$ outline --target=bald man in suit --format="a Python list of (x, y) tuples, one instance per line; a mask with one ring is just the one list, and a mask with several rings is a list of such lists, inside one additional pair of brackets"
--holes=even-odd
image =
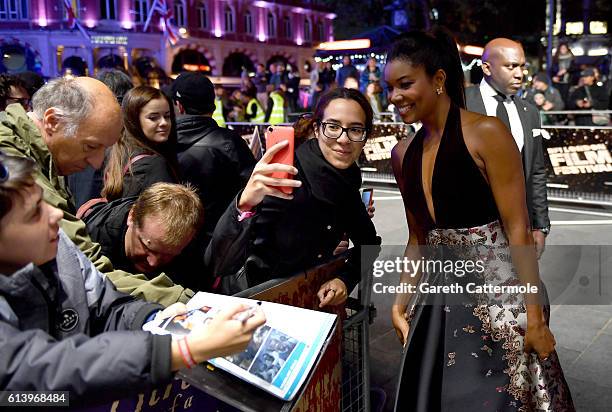
[(535, 106), (517, 97), (516, 94), (521, 86), (525, 64), (525, 56), (521, 44), (509, 39), (499, 38), (491, 41), (485, 46), (482, 58), (482, 68), (484, 77), (480, 84), (466, 89), (466, 101), (468, 110), (499, 118), (510, 130), (521, 153), (526, 186), (526, 201), (535, 244), (539, 258), (544, 250), (546, 237), (550, 230), (546, 184), (547, 179), (542, 141), (540, 115)]

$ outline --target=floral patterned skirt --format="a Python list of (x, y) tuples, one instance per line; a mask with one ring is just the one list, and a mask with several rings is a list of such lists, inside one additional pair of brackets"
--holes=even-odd
[[(458, 304), (456, 296), (438, 293), (417, 296), (409, 317), (410, 328), (399, 379), (395, 410), (399, 412), (466, 411), (574, 411), (573, 402), (556, 351), (545, 360), (540, 360), (535, 353), (527, 354), (522, 350), (527, 320), (522, 294), (516, 294), (501, 300), (486, 295), (464, 299)], [(510, 284), (517, 281), (516, 273), (512, 267), (507, 239), (499, 221), (478, 227), (463, 229), (436, 229), (429, 232), (427, 242), (429, 246), (461, 246), (462, 253), (477, 254), (485, 263), (484, 282), (490, 284)], [(424, 273), (419, 282), (438, 286), (448, 281), (444, 275), (433, 273)], [(545, 315), (548, 322), (549, 306), (545, 304)], [(470, 281), (469, 275), (460, 278), (465, 283)]]

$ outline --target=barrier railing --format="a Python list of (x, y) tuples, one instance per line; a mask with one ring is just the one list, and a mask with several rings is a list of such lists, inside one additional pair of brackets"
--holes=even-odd
[[(543, 125), (542, 131), (548, 180), (548, 195), (551, 201), (578, 203), (589, 205), (612, 206), (612, 158), (610, 151), (612, 140), (612, 126)], [(374, 124), (372, 133), (365, 145), (359, 161), (364, 181), (375, 183), (395, 184), (390, 160), (392, 148), (400, 139), (410, 137), (414, 132), (412, 126), (402, 123), (383, 122)], [(255, 128), (259, 128), (259, 137), (263, 137), (266, 125), (258, 125), (250, 123), (231, 123), (232, 127), (246, 139), (250, 141)], [(550, 114), (584, 114), (595, 113), (612, 114), (612, 111), (564, 111), (546, 112)], [(261, 138), (263, 147), (265, 142)]]
[[(357, 412), (370, 411), (369, 398), (368, 318), (365, 314), (369, 305), (370, 284), (363, 280), (359, 287), (357, 298), (351, 298), (345, 307), (340, 306), (329, 310), (339, 315), (339, 322), (329, 336), (321, 353), (298, 395), (291, 401), (285, 402), (223, 371), (204, 364), (189, 370), (180, 370), (173, 381), (164, 386), (135, 394), (131, 397), (113, 401), (111, 403), (76, 409), (81, 412), (131, 412), (171, 410), (259, 412), (263, 411), (294, 412), (328, 411)], [(341, 255), (321, 265), (299, 273), (287, 279), (274, 279), (241, 292), (237, 296), (280, 303), (319, 311), (317, 293), (323, 283), (335, 277), (345, 264), (346, 256)]]
[[(542, 125), (555, 127), (566, 126), (581, 128), (586, 127), (605, 127), (612, 126), (611, 119), (612, 110), (569, 110), (549, 111), (539, 110)], [(592, 124), (586, 124), (568, 125), (567, 123), (571, 120), (581, 119), (589, 121), (589, 116)]]

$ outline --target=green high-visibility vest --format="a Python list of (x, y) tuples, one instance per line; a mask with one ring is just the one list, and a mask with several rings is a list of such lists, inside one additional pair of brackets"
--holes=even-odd
[(225, 120), (223, 114), (223, 107), (221, 99), (215, 98), (215, 110), (213, 113), (212, 117), (220, 127), (225, 127), (226, 125)]
[(285, 120), (284, 115), (284, 99), (278, 92), (273, 92), (269, 95), (273, 102), (273, 106), (269, 121), (270, 124), (273, 125), (284, 123)]
[(246, 111), (247, 115), (252, 116), (254, 111), (253, 106), (257, 107), (257, 112), (254, 117), (251, 118), (249, 122), (254, 123), (261, 124), (265, 123), (265, 113), (263, 109), (257, 99), (252, 98), (247, 105)]

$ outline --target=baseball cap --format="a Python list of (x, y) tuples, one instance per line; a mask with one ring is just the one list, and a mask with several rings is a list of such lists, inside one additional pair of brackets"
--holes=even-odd
[(550, 83), (549, 78), (547, 74), (543, 72), (539, 72), (541, 73), (537, 73), (533, 78), (534, 81), (538, 81), (546, 83)]
[(201, 113), (211, 113), (215, 110), (215, 106), (214, 102), (215, 98), (214, 87), (212, 83), (204, 74), (197, 72), (186, 72), (180, 74), (175, 80), (172, 85), (172, 95), (173, 99), (177, 100), (184, 106), (186, 110), (192, 110)]
[(587, 68), (583, 70), (582, 70), (580, 74), (581, 77), (585, 77), (594, 76), (595, 74), (595, 72), (593, 68)]

